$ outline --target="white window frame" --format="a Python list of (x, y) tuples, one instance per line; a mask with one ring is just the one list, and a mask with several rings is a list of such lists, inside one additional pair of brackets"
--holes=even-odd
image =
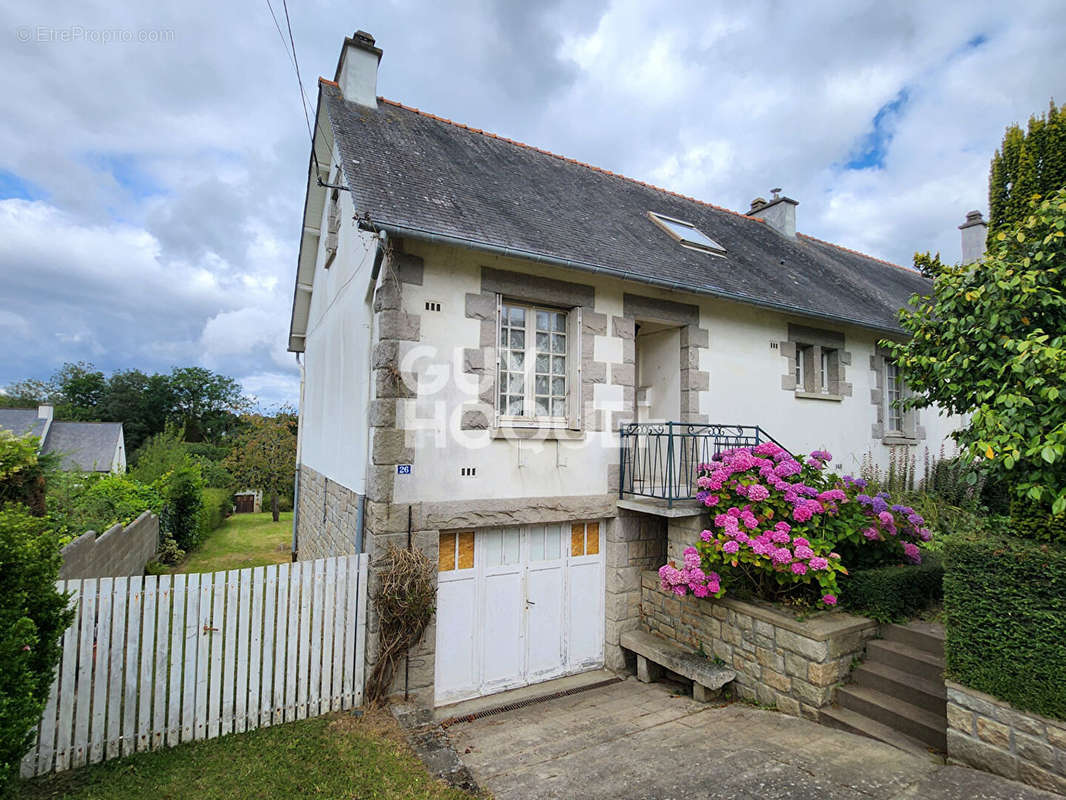
[[(497, 295), (496, 333), (497, 360), (494, 399), (496, 427), (527, 427), (561, 429), (576, 429), (580, 427), (579, 401), (580, 393), (573, 390), (575, 386), (580, 386), (580, 308), (567, 309), (547, 304), (510, 299)], [(565, 359), (563, 402), (565, 415), (536, 415), (536, 315), (537, 311), (565, 315), (564, 327), (565, 349), (562, 355)], [(523, 308), (526, 313), (524, 356), (524, 415), (507, 414), (501, 403), (501, 394), (508, 394), (504, 389), (505, 358), (512, 349), (508, 346), (505, 350), (501, 341), (504, 310), (513, 307)], [(555, 376), (549, 375), (549, 382)]]
[(806, 355), (811, 352), (812, 367), (813, 369), (813, 346), (808, 344), (797, 343), (795, 349), (795, 370), (796, 390), (800, 392), (808, 392), (806, 383), (807, 377)]
[(885, 412), (885, 431), (887, 435), (906, 436), (906, 412), (895, 404), (904, 399), (905, 393), (902, 376), (896, 363), (887, 358), (883, 361), (885, 365), (884, 384)]

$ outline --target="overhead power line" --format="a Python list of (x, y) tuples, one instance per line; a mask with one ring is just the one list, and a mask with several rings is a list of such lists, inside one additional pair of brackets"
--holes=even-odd
[(313, 132), (309, 108), (310, 104), (302, 81), (287, 4), (287, 0), (283, 0), (283, 7), (288, 35), (287, 40), (285, 34), (282, 30), (278, 19), (269, 0), (265, 0), (276, 29), (291, 64), (294, 69), (298, 84), (303, 112), (311, 147), (311, 153), (316, 171), (316, 179), (319, 185), (348, 191), (348, 187), (328, 184), (321, 180), (321, 169), (315, 148), (315, 132), (320, 131), (317, 111), (315, 115), (315, 130)]

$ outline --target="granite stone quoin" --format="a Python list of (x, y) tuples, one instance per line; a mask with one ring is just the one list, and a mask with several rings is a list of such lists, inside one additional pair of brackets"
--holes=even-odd
[(818, 612), (802, 622), (790, 613), (764, 605), (751, 604), (726, 597), (719, 599), (678, 596), (661, 588), (658, 573), (646, 570), (642, 575), (641, 626), (695, 652), (702, 652), (736, 670), (733, 691), (739, 698), (775, 708), (790, 715), (817, 719), (819, 709), (832, 703), (835, 686), (847, 678), (854, 658), (862, 658), (867, 641), (877, 635), (878, 623), (863, 617), (837, 612)]

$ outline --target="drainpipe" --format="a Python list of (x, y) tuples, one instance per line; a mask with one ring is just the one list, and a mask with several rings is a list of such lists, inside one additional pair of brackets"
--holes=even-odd
[(291, 560), (295, 563), (298, 559), (298, 532), (300, 508), (300, 480), (302, 457), (302, 446), (303, 424), (302, 416), (304, 405), (304, 382), (305, 374), (304, 365), (301, 360), (301, 355), (298, 351), (295, 355), (300, 372), (300, 385), (298, 415), (298, 423), (294, 488), (292, 541), (291, 550)]
[[(388, 236), (384, 230), (377, 233), (376, 249), (367, 292), (367, 303), (372, 304), (378, 278), (387, 248)], [(360, 496), (356, 519), (355, 548), (356, 555), (364, 552), (364, 537), (367, 481), (364, 476), (363, 491)], [(368, 364), (373, 364), (373, 327), (371, 323), (366, 337), (368, 349)], [(365, 474), (368, 474), (371, 467), (371, 455), (368, 441), (365, 463)], [(366, 401), (368, 410), (372, 400), (372, 381), (367, 381), (367, 392)], [(371, 306), (371, 319), (373, 314)]]

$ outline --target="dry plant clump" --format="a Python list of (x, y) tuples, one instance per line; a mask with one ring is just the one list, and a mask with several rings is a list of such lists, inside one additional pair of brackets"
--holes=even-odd
[(367, 682), (366, 697), (370, 704), (383, 702), (389, 694), (393, 684), (396, 668), (403, 656), (419, 642), (435, 611), (436, 597), (434, 578), (436, 567), (420, 549), (406, 550), (390, 544), (376, 569), (379, 585), (372, 598), (379, 617), (379, 655)]

